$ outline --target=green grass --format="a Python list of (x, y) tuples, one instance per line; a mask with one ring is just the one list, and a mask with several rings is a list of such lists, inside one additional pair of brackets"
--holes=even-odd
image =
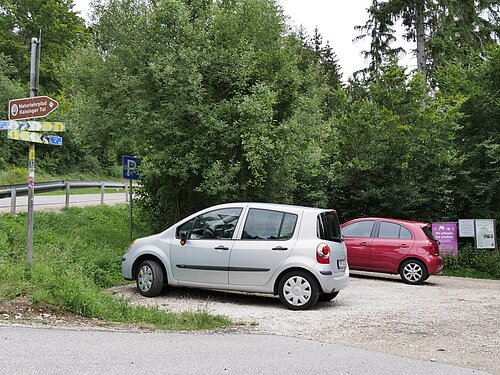
[(465, 246), (460, 248), (457, 257), (451, 256), (445, 256), (444, 263), (443, 275), (486, 279), (493, 279), (500, 280), (500, 252), (495, 250), (478, 250), (470, 246)]
[[(225, 317), (209, 315), (206, 311), (191, 311), (179, 314), (164, 311), (154, 308), (135, 307), (125, 300), (114, 297), (103, 289), (124, 283), (121, 274), (121, 258), (128, 245), (128, 209), (125, 204), (113, 207), (101, 206), (86, 208), (71, 208), (58, 213), (35, 212), (35, 238), (32, 271), (28, 270), (25, 262), (27, 245), (26, 226), (26, 215), (13, 216), (6, 214), (0, 216), (0, 301), (23, 296), (27, 297), (34, 303), (45, 303), (64, 311), (69, 311), (85, 317), (102, 319), (115, 322), (151, 325), (162, 329), (183, 330), (214, 329), (233, 324)], [(138, 235), (147, 234), (145, 229), (137, 225)]]
[[(77, 180), (118, 181), (123, 181), (120, 174), (113, 170), (112, 175), (108, 175), (94, 174), (89, 172), (85, 172), (65, 174), (52, 174), (44, 172), (41, 168), (37, 168), (35, 173), (36, 181), (42, 182), (49, 181)], [(23, 184), (27, 182), (27, 167), (11, 167), (5, 170), (0, 170), (0, 186), (4, 185)]]

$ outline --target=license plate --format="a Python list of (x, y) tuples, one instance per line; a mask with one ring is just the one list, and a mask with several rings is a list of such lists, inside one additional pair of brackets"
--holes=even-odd
[(345, 269), (346, 267), (346, 260), (344, 259), (339, 259), (338, 261), (337, 259), (337, 264), (339, 269)]

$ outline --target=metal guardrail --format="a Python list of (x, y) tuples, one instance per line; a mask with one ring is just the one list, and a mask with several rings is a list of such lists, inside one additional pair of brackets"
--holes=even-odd
[[(105, 189), (112, 188), (125, 189), (126, 200), (128, 203), (128, 186), (125, 182), (95, 181), (66, 180), (68, 181), (39, 182), (34, 186), (35, 193), (53, 192), (54, 191), (65, 190), (66, 194), (65, 207), (69, 207), (70, 199), (70, 189), (99, 188), (101, 191), (101, 204), (104, 204), (104, 195)], [(16, 200), (17, 196), (28, 195), (28, 188), (26, 184), (20, 184), (18, 185), (8, 185), (0, 186), (0, 198), (11, 198), (11, 213), (16, 214)]]

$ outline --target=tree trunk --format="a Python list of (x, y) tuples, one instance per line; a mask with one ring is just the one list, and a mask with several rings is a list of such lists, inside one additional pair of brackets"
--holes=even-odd
[(416, 0), (416, 11), (415, 26), (416, 30), (417, 54), (417, 70), (426, 74), (426, 62), (425, 39), (425, 28), (424, 9), (424, 5), (425, 0)]

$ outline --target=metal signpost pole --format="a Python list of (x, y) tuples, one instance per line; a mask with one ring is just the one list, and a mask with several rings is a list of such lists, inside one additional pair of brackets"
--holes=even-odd
[[(62, 146), (62, 137), (50, 134), (66, 131), (66, 126), (61, 122), (33, 121), (33, 119), (46, 116), (55, 110), (60, 105), (57, 101), (45, 96), (37, 97), (41, 42), (41, 38), (33, 38), (31, 40), (30, 83), (30, 98), (15, 99), (9, 100), (8, 109), (8, 121), (0, 120), (0, 130), (7, 130), (7, 139), (29, 142), (28, 165), (28, 219), (27, 232), (28, 236), (27, 251), (27, 262), (30, 270), (33, 262), (34, 212), (35, 172), (35, 143), (40, 143), (49, 145)], [(12, 212), (15, 213), (15, 191), (12, 196), (13, 202)]]
[(129, 189), (130, 199), (130, 218), (129, 222), (130, 236), (130, 243), (132, 243), (133, 239), (133, 220), (132, 216), (133, 212), (132, 207), (133, 198), (132, 187), (132, 179), (130, 179), (130, 185)]
[[(34, 195), (35, 173), (35, 143), (30, 141), (29, 146), (28, 171), (28, 240), (27, 259), (29, 267), (32, 268), (33, 256), (33, 245), (34, 223)], [(37, 55), (39, 51), (39, 42), (37, 38), (31, 38), (31, 54), (30, 77), (30, 97), (37, 97), (37, 87), (38, 75), (37, 64), (38, 60)]]
[(130, 242), (134, 241), (133, 240), (133, 187), (132, 180), (140, 180), (140, 172), (138, 169), (141, 163), (139, 159), (134, 157), (128, 156), (122, 156), (123, 174), (123, 178), (129, 180), (129, 201), (130, 211), (129, 222)]

